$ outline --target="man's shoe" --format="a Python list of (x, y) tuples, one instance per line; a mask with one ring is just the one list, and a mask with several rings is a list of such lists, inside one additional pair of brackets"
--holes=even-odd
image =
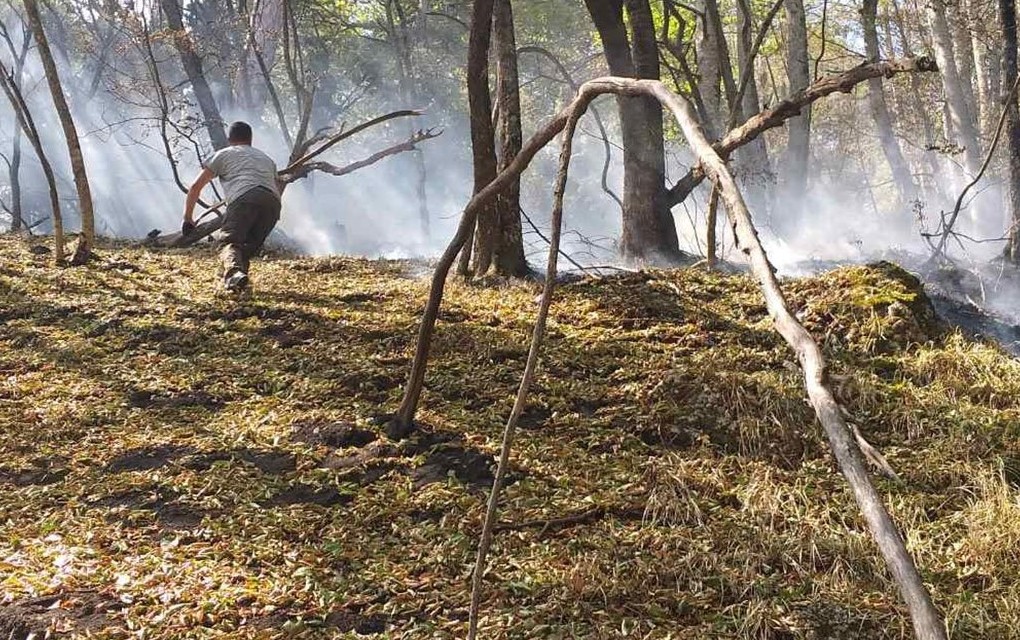
[(224, 282), (224, 286), (227, 291), (234, 293), (238, 293), (244, 291), (249, 285), (249, 279), (246, 273), (239, 271), (227, 277)]

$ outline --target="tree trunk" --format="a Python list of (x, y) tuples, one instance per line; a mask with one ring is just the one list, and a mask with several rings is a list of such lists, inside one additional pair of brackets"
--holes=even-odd
[[(520, 151), (523, 143), (517, 52), (513, 12), (511, 0), (495, 0), (493, 28), (497, 61), (497, 102), (499, 106), (499, 150), (498, 171), (505, 170)], [(497, 197), (495, 219), (497, 227), (493, 236), (494, 244), (490, 269), (501, 275), (520, 277), (529, 273), (524, 251), (520, 209), (520, 177)]]
[[(880, 78), (868, 79), (868, 101), (875, 123), (880, 143), (899, 193), (900, 209), (908, 208), (910, 203), (916, 199), (916, 191), (912, 175), (894, 134), (891, 116), (883, 92), (883, 84)], [(861, 12), (866, 55), (869, 61), (876, 62), (880, 60), (879, 43), (876, 24), (878, 0), (863, 0)]]
[[(775, 210), (787, 212), (779, 222), (782, 228), (793, 229), (801, 222), (804, 201), (807, 193), (810, 146), (811, 108), (807, 106), (800, 115), (788, 121), (788, 143), (785, 159), (785, 168), (780, 191), (781, 201), (777, 203)], [(786, 20), (788, 95), (792, 96), (806, 89), (810, 82), (810, 74), (805, 10), (803, 0), (786, 0), (784, 4)]]
[[(766, 143), (764, 137), (758, 137), (743, 148), (738, 155), (739, 172), (745, 192), (753, 207), (767, 215), (772, 196), (772, 188), (775, 179)], [(753, 13), (749, 0), (737, 0), (740, 21), (737, 42), (738, 67), (742, 78), (747, 72), (747, 84), (742, 97), (742, 108), (743, 116), (736, 121), (738, 125), (761, 110), (753, 58)]]
[[(972, 27), (970, 31), (970, 43), (976, 71), (977, 128), (979, 136), (983, 139), (987, 139), (994, 124), (997, 99), (992, 90), (992, 67), (998, 67), (1002, 52), (995, 52), (987, 35), (994, 32), (998, 27), (994, 12), (987, 9), (982, 2), (971, 0), (967, 4), (969, 20)], [(995, 44), (996, 49), (1000, 43)]]
[(722, 103), (722, 69), (721, 50), (725, 44), (720, 42), (719, 10), (716, 0), (703, 0), (703, 12), (698, 22), (701, 27), (701, 36), (697, 43), (697, 61), (699, 77), (698, 87), (704, 106), (704, 126), (711, 139), (716, 139), (725, 133), (723, 124), (729, 119), (723, 116)]
[(43, 147), (36, 125), (18, 85), (13, 82), (13, 77), (0, 60), (0, 84), (14, 111), (20, 127), (34, 148), (44, 174), (47, 183), (50, 199), (52, 220), (54, 232), (54, 263), (59, 266), (63, 264), (65, 251), (62, 218), (59, 195), (54, 172)]
[[(11, 189), (11, 231), (18, 231), (25, 225), (21, 193), (20, 173), (22, 150), (22, 127), (14, 127), (11, 159), (9, 165), (9, 178)], [(16, 49), (5, 25), (3, 25), (5, 38), (10, 46), (13, 62), (11, 81), (17, 88), (19, 92), (22, 85), (23, 73), (26, 58), (31, 45), (31, 33), (24, 26), (22, 30), (22, 39), (20, 49)]]
[(981, 163), (980, 152), (976, 128), (969, 110), (954, 52), (953, 43), (946, 15), (944, 0), (930, 0), (927, 4), (933, 46), (938, 66), (942, 76), (948, 114), (947, 130), (951, 128), (953, 133), (958, 137), (957, 143), (964, 147), (966, 169), (972, 176), (977, 172)]
[(54, 60), (50, 51), (38, 8), (37, 0), (25, 0), (26, 16), (34, 35), (56, 111), (60, 120), (68, 149), (69, 157), (76, 187), (81, 215), (82, 234), (75, 255), (74, 262), (83, 263), (87, 258), (94, 243), (95, 227), (92, 198), (85, 165), (77, 133), (71, 112), (65, 98)]
[(204, 119), (204, 124), (209, 134), (213, 148), (217, 150), (227, 146), (227, 139), (219, 109), (203, 70), (202, 60), (196, 52), (194, 44), (185, 29), (180, 5), (177, 0), (160, 0), (160, 4), (170, 27), (174, 32), (174, 42), (186, 74), (193, 89)]
[[(497, 169), (489, 78), (489, 66), (488, 62), (491, 40), (494, 0), (477, 0), (473, 3), (467, 67), (467, 85), (468, 91), (474, 178), (474, 193), (479, 193), (496, 177)], [(496, 229), (496, 207), (490, 203), (480, 213), (474, 235), (475, 245), (474, 273), (480, 275), (486, 271), (491, 263)]]
[[(1009, 227), (1006, 254), (1007, 259), (1015, 264), (1020, 264), (1020, 114), (1016, 95), (1011, 95), (1005, 107), (1007, 116), (1007, 146), (1009, 197), (1007, 210)], [(1006, 78), (1015, 79), (1018, 74), (1018, 46), (1016, 5), (1015, 0), (998, 0), (1003, 33), (1003, 73)]]
[[(619, 96), (617, 100), (620, 116), (624, 161), (624, 202), (621, 253), (626, 260), (640, 264), (673, 264), (681, 258), (675, 223), (667, 203), (665, 184), (665, 157), (661, 105), (652, 98), (644, 96), (632, 97)], [(600, 35), (608, 66), (612, 75), (635, 78), (659, 79), (659, 61), (653, 21), (647, 0), (584, 0)], [(627, 9), (631, 30), (629, 36), (623, 15), (624, 3)]]

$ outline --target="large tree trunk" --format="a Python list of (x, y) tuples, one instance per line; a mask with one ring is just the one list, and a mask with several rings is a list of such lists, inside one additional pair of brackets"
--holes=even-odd
[[(489, 77), (489, 66), (488, 62), (491, 40), (494, 0), (477, 0), (473, 3), (467, 67), (467, 81), (473, 163), (474, 193), (479, 193), (496, 177), (497, 169)], [(474, 272), (480, 275), (491, 263), (496, 227), (496, 210), (494, 204), (489, 204), (481, 211), (477, 221), (475, 236), (475, 253)]]
[[(1008, 242), (1006, 249), (1006, 258), (1015, 264), (1020, 264), (1020, 114), (1016, 95), (1011, 95), (1005, 107), (1007, 116), (1007, 147), (1009, 183), (1008, 218), (1009, 223)], [(1016, 79), (1018, 74), (1018, 47), (1016, 5), (1015, 0), (999, 0), (1000, 18), (1002, 23), (1004, 52), (1003, 59), (1003, 73), (1007, 79)]]
[[(894, 134), (891, 116), (883, 92), (883, 84), (880, 78), (868, 79), (868, 101), (875, 123), (880, 143), (899, 193), (901, 208), (916, 199), (916, 191), (911, 173)], [(863, 0), (861, 12), (866, 55), (869, 61), (876, 62), (880, 60), (879, 43), (876, 24), (878, 0)]]
[(70, 108), (65, 98), (54, 60), (51, 53), (38, 9), (37, 0), (25, 0), (26, 16), (34, 35), (56, 111), (60, 120), (68, 149), (69, 157), (77, 192), (81, 218), (82, 233), (73, 262), (80, 263), (86, 261), (94, 243), (95, 227), (92, 198), (85, 165), (77, 133)]
[[(499, 152), (498, 171), (505, 170), (520, 151), (523, 143), (517, 52), (513, 11), (511, 0), (495, 0), (493, 28), (497, 60), (497, 88)], [(497, 197), (495, 219), (497, 227), (493, 236), (493, 248), (490, 269), (501, 275), (522, 276), (527, 274), (528, 268), (524, 252), (520, 209), (520, 177)]]
[(227, 139), (219, 109), (203, 70), (202, 62), (184, 26), (181, 8), (177, 0), (160, 0), (160, 4), (170, 27), (174, 32), (174, 41), (186, 74), (193, 89), (204, 119), (204, 124), (209, 134), (212, 145), (217, 150), (227, 146)]
[[(788, 121), (788, 144), (785, 157), (785, 166), (781, 178), (780, 200), (774, 210), (785, 212), (778, 221), (782, 229), (794, 229), (801, 221), (803, 206), (808, 187), (808, 172), (810, 149), (811, 107), (806, 107), (800, 115)], [(784, 4), (786, 21), (788, 96), (795, 95), (806, 89), (811, 81), (810, 77), (806, 18), (803, 0), (786, 0)]]
[[(676, 226), (666, 201), (664, 144), (661, 105), (652, 98), (619, 96), (617, 100), (620, 116), (624, 161), (624, 203), (621, 251), (624, 258), (635, 263), (668, 264), (676, 262), (680, 257)], [(659, 79), (658, 51), (650, 8), (646, 0), (584, 0), (600, 35), (608, 66), (613, 75), (634, 78)], [(624, 3), (627, 9), (631, 31), (629, 35), (623, 17)]]

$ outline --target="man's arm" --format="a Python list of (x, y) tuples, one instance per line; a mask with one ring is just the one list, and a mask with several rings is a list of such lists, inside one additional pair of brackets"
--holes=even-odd
[(210, 183), (216, 174), (206, 166), (195, 180), (189, 189), (186, 198), (184, 217), (184, 221), (186, 225), (194, 225), (194, 220), (193, 215), (195, 206), (203, 189)]

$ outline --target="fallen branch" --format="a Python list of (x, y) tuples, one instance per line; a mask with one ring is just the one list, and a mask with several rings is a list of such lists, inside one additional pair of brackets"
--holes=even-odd
[(421, 116), (424, 112), (416, 110), (400, 110), (380, 116), (357, 126), (349, 130), (342, 130), (330, 137), (321, 145), (313, 151), (307, 153), (303, 156), (292, 162), (279, 173), (286, 174), (309, 162), (340, 142), (376, 125), (396, 118)]
[[(925, 56), (904, 58), (883, 62), (865, 63), (844, 72), (825, 76), (812, 84), (805, 90), (750, 118), (739, 127), (731, 130), (713, 146), (714, 152), (725, 160), (738, 148), (747, 144), (767, 130), (780, 126), (787, 120), (800, 114), (801, 109), (824, 97), (837, 92), (848, 93), (858, 84), (872, 78), (891, 77), (897, 74), (937, 71), (935, 60)], [(706, 177), (703, 161), (699, 161), (668, 192), (667, 204), (672, 207), (686, 199), (690, 194)]]
[(554, 127), (567, 128), (558, 177), (549, 268), (527, 362), (513, 410), (505, 428), (497, 473), (489, 499), (473, 577), (469, 638), (476, 633), (481, 584), (502, 481), (507, 465), (514, 430), (532, 379), (553, 290), (562, 212), (562, 191), (569, 162), (570, 140), (579, 117), (596, 96), (610, 92), (618, 95), (655, 97), (671, 111), (699, 160), (698, 166), (713, 180), (727, 209), (735, 238), (761, 288), (768, 309), (779, 333), (798, 355), (808, 398), (825, 432), (840, 469), (850, 485), (863, 516), (895, 580), (910, 613), (917, 637), (923, 640), (946, 640), (946, 630), (899, 532), (869, 478), (857, 444), (828, 385), (824, 359), (817, 343), (792, 314), (731, 172), (705, 136), (688, 101), (668, 90), (660, 81), (617, 78), (602, 78), (585, 83), (569, 107), (532, 138), (509, 166), (468, 202), (454, 238), (444, 253), (434, 274), (402, 410), (410, 409), (410, 414), (399, 413), (389, 425), (391, 436), (410, 430), (415, 408), (420, 395), (431, 338), (448, 272), (482, 206), (519, 174), (553, 135)]
[(791, 312), (753, 223), (750, 213), (732, 175), (723, 159), (709, 143), (695, 117), (691, 106), (682, 98), (668, 91), (661, 83), (649, 81), (628, 81), (627, 86), (639, 85), (643, 90), (631, 89), (633, 93), (653, 94), (672, 111), (705, 172), (710, 175), (726, 206), (735, 237), (742, 252), (747, 256), (752, 274), (758, 281), (777, 330), (798, 355), (809, 400), (826, 434), (841, 471), (849, 483), (866, 522), (887, 563), (910, 613), (917, 638), (924, 640), (945, 640), (947, 636), (944, 624), (896, 527), (869, 478), (856, 442), (828, 385), (825, 362), (817, 343)]
[[(305, 177), (314, 171), (320, 171), (336, 176), (343, 176), (372, 165), (390, 156), (413, 150), (420, 142), (438, 137), (443, 132), (430, 130), (415, 132), (410, 139), (377, 152), (366, 158), (341, 167), (325, 162), (307, 162), (303, 164), (293, 164), (283, 171), (278, 172), (280, 182), (285, 185)], [(174, 248), (180, 248), (194, 245), (219, 230), (223, 224), (223, 218), (218, 211), (226, 205), (226, 201), (221, 201), (208, 209), (199, 216), (196, 229), (186, 236), (179, 232), (166, 235), (151, 234), (144, 244), (151, 246), (164, 246)], [(201, 221), (211, 213), (216, 213), (217, 219), (207, 222)], [(315, 153), (307, 157), (313, 157), (319, 154)]]

